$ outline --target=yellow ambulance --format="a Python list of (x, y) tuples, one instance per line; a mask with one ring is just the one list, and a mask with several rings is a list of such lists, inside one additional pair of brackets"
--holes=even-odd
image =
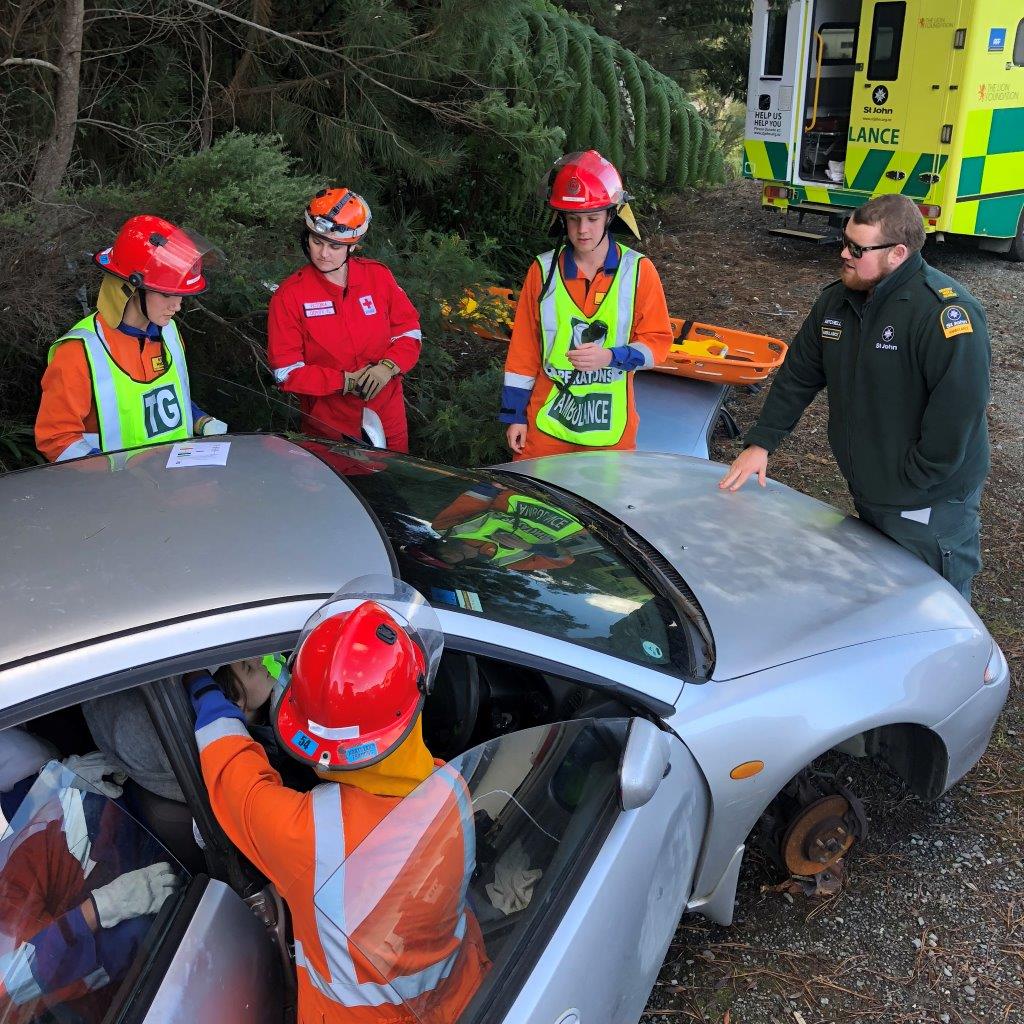
[(1024, 0), (782, 0), (754, 0), (743, 174), (763, 182), (762, 205), (782, 212), (783, 224), (772, 233), (818, 240), (832, 238), (851, 209), (883, 193), (903, 193), (918, 202), (929, 233), (978, 237), (981, 246), (1024, 261)]

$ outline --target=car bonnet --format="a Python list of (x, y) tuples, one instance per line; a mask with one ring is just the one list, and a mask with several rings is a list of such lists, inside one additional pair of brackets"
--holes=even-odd
[(645, 538), (679, 571), (698, 599), (710, 623), (717, 651), (713, 679), (729, 679), (823, 652), (896, 635), (948, 628), (984, 628), (966, 603), (931, 569), (870, 527), (832, 507), (771, 480), (765, 489), (750, 481), (735, 494), (718, 489), (724, 466), (678, 455), (617, 451), (574, 454), (520, 462), (503, 468), (568, 490), (603, 508)]

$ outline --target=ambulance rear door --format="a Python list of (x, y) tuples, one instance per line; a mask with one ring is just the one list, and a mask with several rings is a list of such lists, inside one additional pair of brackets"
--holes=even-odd
[(862, 12), (846, 168), (847, 187), (870, 195), (904, 193), (922, 204), (940, 201), (943, 173), (949, 159), (949, 112), (954, 109), (963, 55), (960, 23), (962, 0), (865, 0)]
[[(906, 147), (916, 49), (926, 45), (919, 22), (920, 0), (865, 0), (862, 6), (845, 171), (846, 187), (870, 195), (901, 191), (920, 156)], [(941, 106), (936, 113), (914, 110), (914, 121), (936, 123), (941, 115)]]
[(754, 0), (743, 174), (747, 177), (768, 181), (787, 182), (793, 179), (799, 132), (799, 117), (803, 102), (801, 69), (806, 58), (810, 0), (796, 0), (787, 7), (772, 8), (768, 0)]

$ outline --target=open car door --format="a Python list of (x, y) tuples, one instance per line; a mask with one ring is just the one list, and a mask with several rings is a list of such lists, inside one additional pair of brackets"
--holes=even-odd
[(679, 740), (641, 719), (587, 719), (537, 727), (496, 738), (452, 760), (400, 802), (348, 856), (317, 878), (316, 906), (322, 942), (335, 951), (334, 978), (317, 977), (341, 1003), (402, 1006), (423, 1024), (512, 1021), (553, 1023), (571, 1010), (586, 1021), (619, 1024), (640, 1018), (688, 895), (707, 819), (706, 785), (691, 755)]
[(101, 795), (57, 761), (45, 765), (21, 801), (0, 841), (0, 1021), (91, 1024), (103, 1021), (156, 1021), (281, 1022), (283, 999), (280, 964), (265, 929), (237, 895), (224, 884), (202, 876), (192, 877), (128, 811), (124, 802)]

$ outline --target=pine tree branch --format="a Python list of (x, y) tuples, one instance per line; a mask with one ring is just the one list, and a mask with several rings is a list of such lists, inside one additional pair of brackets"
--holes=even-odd
[(59, 75), (62, 73), (60, 67), (46, 60), (35, 58), (21, 58), (9, 57), (0, 62), (0, 68), (11, 66), (30, 66), (39, 67), (53, 72)]

